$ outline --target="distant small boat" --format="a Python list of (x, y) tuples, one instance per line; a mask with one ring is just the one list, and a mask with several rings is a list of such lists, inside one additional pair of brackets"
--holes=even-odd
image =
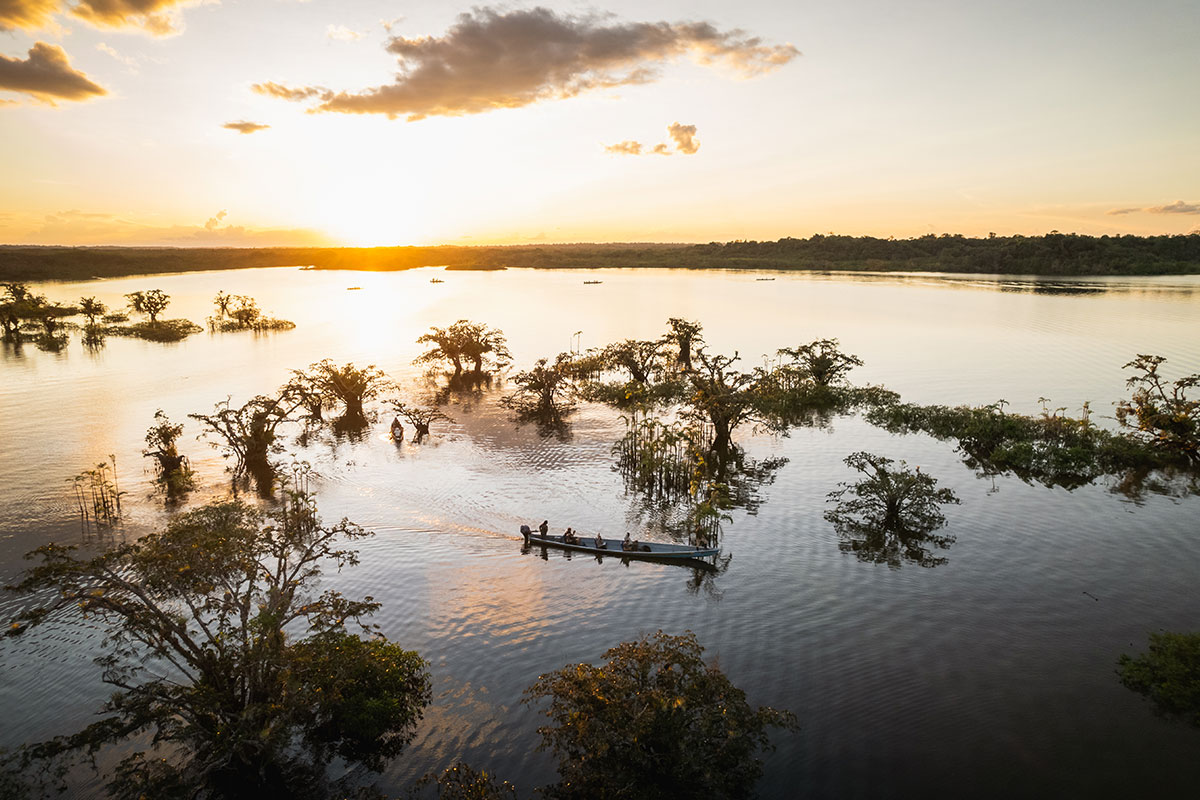
[(604, 282), (600, 280), (587, 280), (583, 282), (586, 285), (593, 284), (601, 284)]
[(361, 290), (362, 287), (358, 286), (350, 286), (352, 287), (347, 287), (347, 291)]
[(435, 278), (431, 278), (429, 282), (432, 283), (437, 284), (444, 283), (444, 280)]
[(543, 535), (533, 531), (526, 526), (522, 526), (522, 534), (526, 542), (538, 545), (545, 545), (597, 555), (605, 555), (623, 558), (650, 559), (654, 560), (669, 559), (702, 559), (716, 557), (720, 552), (720, 548), (700, 548), (692, 546), (654, 542), (640, 542), (642, 549), (635, 551), (622, 549), (622, 539), (605, 540), (608, 546), (604, 548), (594, 547), (594, 537), (581, 536), (576, 544), (564, 543), (561, 535)]
[(773, 281), (776, 279), (772, 277), (770, 278), (757, 278), (754, 280), (759, 281)]

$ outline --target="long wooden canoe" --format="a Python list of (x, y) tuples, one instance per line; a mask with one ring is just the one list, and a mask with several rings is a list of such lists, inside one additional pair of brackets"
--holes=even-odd
[(720, 552), (720, 548), (702, 548), (686, 545), (655, 542), (640, 542), (642, 549), (635, 551), (622, 549), (622, 539), (606, 539), (607, 548), (597, 548), (594, 543), (594, 537), (580, 536), (577, 543), (565, 543), (561, 535), (542, 535), (538, 532), (530, 530), (527, 526), (522, 526), (522, 533), (525, 540), (532, 544), (549, 546), (597, 555), (627, 558), (658, 560), (667, 559), (702, 559), (716, 557)]

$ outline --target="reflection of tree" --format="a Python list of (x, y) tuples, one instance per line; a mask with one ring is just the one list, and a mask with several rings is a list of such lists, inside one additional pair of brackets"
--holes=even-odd
[(829, 494), (829, 500), (838, 502), (837, 507), (825, 514), (841, 538), (840, 550), (855, 553), (859, 560), (887, 564), (895, 569), (906, 562), (932, 568), (946, 562), (946, 558), (934, 555), (933, 549), (946, 549), (955, 541), (953, 536), (933, 533), (946, 523), (939, 507), (944, 504), (960, 502), (950, 489), (935, 489), (936, 480), (918, 468), (910, 471), (902, 460), (896, 468), (892, 459), (859, 451), (847, 457), (845, 463), (867, 476), (855, 484), (840, 483), (841, 488)]
[(756, 753), (770, 747), (768, 728), (795, 729), (794, 715), (767, 707), (753, 708), (719, 668), (706, 664), (694, 633), (672, 636), (660, 632), (637, 641), (625, 642), (605, 652), (603, 665), (573, 664), (542, 676), (526, 692), (526, 702), (549, 700), (549, 724), (538, 729), (544, 745), (558, 757), (560, 782), (541, 790), (549, 798), (595, 797), (648, 798), (685, 797), (728, 798), (750, 797), (763, 768)]
[(1151, 699), (1160, 714), (1181, 718), (1195, 726), (1200, 726), (1200, 633), (1182, 633), (1163, 632), (1149, 634), (1149, 652), (1135, 657), (1121, 654), (1117, 670), (1123, 685)]

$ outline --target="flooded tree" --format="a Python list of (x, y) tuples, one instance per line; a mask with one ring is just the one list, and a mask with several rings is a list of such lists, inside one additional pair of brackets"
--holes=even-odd
[(510, 356), (506, 346), (506, 339), (500, 330), (463, 319), (446, 328), (431, 327), (430, 332), (416, 339), (418, 344), (433, 344), (432, 348), (413, 361), (418, 364), (427, 363), (449, 362), (453, 367), (453, 375), (458, 378), (464, 371), (464, 362), (469, 362), (475, 375), (485, 374), (485, 364), (489, 369), (496, 369), (506, 364)]
[(266, 316), (262, 311), (256, 299), (248, 296), (233, 295), (220, 291), (214, 299), (215, 316), (208, 318), (209, 330), (227, 332), (252, 330), (261, 332), (275, 330), (288, 330), (296, 327), (293, 322)]
[(627, 339), (604, 347), (600, 356), (607, 368), (624, 371), (631, 381), (644, 386), (650, 382), (661, 368), (663, 345), (660, 341)]
[(560, 353), (552, 363), (546, 358), (539, 359), (531, 369), (517, 373), (511, 378), (518, 388), (514, 393), (502, 399), (501, 403), (525, 418), (553, 421), (559, 420), (574, 407), (573, 400), (575, 389), (572, 379), (572, 356), (568, 353)]
[(394, 399), (389, 401), (397, 416), (409, 422), (415, 428), (415, 440), (419, 441), (430, 434), (430, 425), (436, 421), (454, 422), (451, 418), (438, 409), (423, 408), (409, 405), (399, 400)]
[(782, 348), (777, 351), (778, 355), (787, 357), (800, 369), (803, 374), (820, 386), (829, 386), (842, 381), (854, 366), (863, 366), (863, 361), (856, 356), (841, 352), (837, 339), (820, 339), (794, 348)]
[(235, 460), (234, 473), (235, 479), (248, 475), (254, 478), (260, 493), (269, 494), (272, 490), (276, 470), (270, 459), (271, 454), (282, 452), (282, 446), (277, 440), (277, 428), (289, 419), (301, 402), (299, 397), (286, 388), (273, 397), (262, 395), (254, 397), (239, 408), (231, 408), (229, 399), (216, 404), (213, 415), (188, 414), (208, 428), (205, 433), (215, 435), (220, 440), (212, 443), (214, 447), (224, 448), (226, 457), (233, 456)]
[(839, 488), (828, 495), (828, 500), (837, 502), (836, 508), (825, 513), (825, 518), (833, 523), (842, 541), (839, 546), (843, 551), (852, 552), (862, 561), (885, 563), (894, 569), (907, 562), (930, 568), (945, 563), (947, 559), (933, 554), (933, 549), (947, 549), (954, 541), (954, 536), (934, 534), (935, 530), (945, 525), (945, 518), (940, 509), (941, 505), (960, 502), (950, 489), (936, 489), (937, 480), (917, 467), (911, 471), (903, 460), (897, 463), (885, 457), (865, 452), (857, 452), (844, 459), (846, 464), (866, 476), (855, 484), (842, 483)]
[(78, 307), (79, 313), (83, 315), (87, 318), (89, 327), (93, 327), (97, 325), (97, 319), (102, 317), (108, 309), (107, 305), (93, 297), (85, 297), (80, 299)]
[[(329, 526), (321, 521), (311, 494), (297, 489), (269, 516), (242, 502), (219, 501), (173, 518), (164, 530), (92, 557), (78, 557), (73, 548), (49, 544), (30, 554), (39, 561), (14, 588), (35, 602), (13, 622), (23, 634), (52, 618), (76, 611), (104, 630), (103, 680), (116, 688), (96, 721), (77, 732), (25, 747), (15, 755), (22, 767), (90, 758), (103, 748), (120, 759), (110, 777), (109, 790), (116, 797), (308, 797), (333, 793), (324, 769), (334, 758), (377, 771), (404, 749), (431, 695), (427, 664), (415, 653), (390, 642), (364, 620), (380, 607), (372, 598), (354, 599), (318, 586), (323, 569), (349, 567), (359, 560), (352, 543), (372, 535), (347, 520)], [(346, 628), (353, 622), (374, 637), (366, 640)]]
[(156, 323), (158, 315), (162, 313), (170, 303), (170, 296), (158, 288), (145, 291), (137, 291), (125, 295), (132, 310), (146, 315), (150, 323)]
[(1159, 632), (1150, 634), (1148, 652), (1134, 657), (1124, 654), (1119, 657), (1117, 672), (1123, 685), (1147, 697), (1154, 705), (1157, 712), (1169, 717), (1175, 717), (1200, 728), (1200, 633)]
[(673, 317), (667, 320), (669, 330), (662, 341), (676, 350), (676, 363), (684, 371), (692, 371), (692, 354), (695, 347), (703, 343), (701, 323)]
[(187, 456), (178, 453), (177, 442), (183, 431), (183, 424), (173, 424), (162, 410), (157, 409), (154, 416), (154, 423), (147, 431), (145, 438), (147, 449), (143, 451), (143, 457), (154, 458), (158, 481), (164, 488), (168, 498), (175, 498), (193, 487), (193, 475)]
[(669, 797), (750, 798), (763, 767), (756, 754), (770, 749), (769, 728), (796, 729), (794, 715), (765, 706), (754, 708), (718, 667), (704, 663), (703, 649), (691, 631), (676, 637), (662, 632), (620, 644), (604, 653), (605, 665), (573, 664), (540, 677), (525, 693), (525, 702), (550, 701), (545, 713), (551, 723), (538, 729), (543, 745), (557, 756), (560, 781), (541, 790), (549, 798), (585, 798), (608, 797), (660, 799)]
[(1136, 374), (1127, 380), (1127, 386), (1134, 389), (1132, 397), (1117, 404), (1116, 416), (1120, 424), (1137, 438), (1184, 460), (1195, 466), (1200, 466), (1200, 399), (1188, 398), (1187, 391), (1200, 385), (1200, 374), (1193, 374), (1170, 382), (1158, 373), (1158, 367), (1167, 360), (1162, 356), (1139, 354), (1136, 359), (1124, 365), (1126, 369), (1132, 368)]
[(344, 421), (365, 422), (364, 403), (375, 398), (393, 384), (383, 371), (371, 364), (361, 368), (351, 363), (340, 366), (328, 359), (312, 364), (306, 371), (294, 370), (297, 385), (307, 388), (307, 406), (311, 407), (313, 398), (319, 398), (323, 406), (329, 408), (342, 407)]
[(757, 389), (763, 375), (757, 372), (742, 372), (732, 367), (740, 359), (736, 352), (732, 357), (700, 351), (696, 354), (700, 365), (687, 374), (691, 394), (685, 401), (686, 412), (690, 417), (711, 426), (710, 452), (720, 455), (728, 452), (732, 441), (732, 434), (736, 427), (755, 416), (759, 397)]

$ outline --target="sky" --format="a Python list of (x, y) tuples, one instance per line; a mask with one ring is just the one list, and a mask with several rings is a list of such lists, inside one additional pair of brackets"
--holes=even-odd
[(829, 0), (459, 4), (450, 0), (0, 0), (0, 243), (200, 246), (498, 244), (570, 242), (708, 242), (832, 233), (904, 238), (929, 234), (1181, 234), (1200, 230), (1200, 2), (1193, 0), (950, 1)]

